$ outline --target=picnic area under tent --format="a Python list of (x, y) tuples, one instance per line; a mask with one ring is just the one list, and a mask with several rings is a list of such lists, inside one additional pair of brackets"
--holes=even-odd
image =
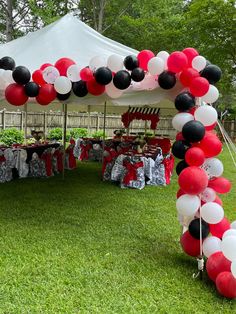
[[(235, 146), (218, 120), (218, 114), (213, 105), (219, 99), (219, 92), (215, 84), (220, 80), (222, 73), (218, 66), (210, 63), (194, 48), (190, 47), (170, 53), (161, 50), (156, 56), (151, 50), (137, 51), (104, 37), (69, 13), (59, 20), (40, 30), (0, 46), (1, 61), (0, 84), (1, 88), (0, 107), (10, 110), (17, 107), (21, 110), (34, 111), (62, 110), (64, 114), (63, 129), (63, 144), (37, 140), (33, 145), (10, 144), (0, 146), (1, 182), (8, 182), (14, 179), (14, 169), (17, 169), (17, 177), (52, 177), (60, 172), (64, 176), (64, 169), (73, 169), (77, 167), (76, 158), (88, 160), (91, 151), (99, 156), (97, 160), (102, 162), (103, 181), (119, 182), (120, 187), (142, 190), (146, 185), (163, 186), (170, 184), (175, 159), (181, 159), (176, 167), (179, 189), (177, 193), (176, 208), (182, 231), (180, 241), (183, 251), (188, 255), (196, 258), (198, 273), (193, 276), (203, 278), (204, 258), (208, 258), (206, 268), (209, 277), (216, 282), (217, 292), (228, 298), (236, 298), (236, 235), (224, 238), (225, 232), (235, 233), (235, 221), (231, 225), (224, 215), (223, 203), (217, 194), (227, 194), (231, 189), (231, 182), (222, 176), (224, 168), (222, 162), (216, 157), (222, 152), (223, 144), (218, 137), (215, 129), (216, 125), (221, 132), (234, 164)], [(103, 140), (95, 138), (70, 138), (70, 145), (66, 146), (67, 115), (68, 111), (96, 111), (103, 112)], [(160, 114), (167, 113), (175, 107), (178, 111), (172, 120), (172, 125), (177, 132), (176, 139), (171, 148), (171, 141), (167, 138), (158, 138), (155, 133)], [(124, 136), (121, 129), (110, 141), (105, 143), (106, 116), (107, 112), (116, 113), (123, 112), (122, 121), (128, 133)], [(129, 123), (134, 120), (151, 121), (150, 128), (154, 131), (150, 138), (144, 133), (138, 137), (129, 135)], [(216, 265), (218, 253), (223, 260), (228, 259), (226, 268)], [(146, 210), (145, 200), (140, 199), (142, 209)], [(76, 68), (76, 75), (70, 73), (71, 66)], [(24, 132), (27, 133), (27, 118)], [(40, 74), (40, 79), (33, 75)], [(65, 184), (62, 191), (66, 191)]]

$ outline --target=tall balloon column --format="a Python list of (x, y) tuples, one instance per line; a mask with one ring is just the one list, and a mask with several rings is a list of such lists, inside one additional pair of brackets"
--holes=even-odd
[(34, 98), (38, 104), (43, 106), (48, 105), (56, 99), (63, 101), (69, 99), (72, 93), (78, 97), (85, 97), (89, 94), (96, 97), (102, 95), (112, 99), (119, 98), (128, 90), (155, 90), (159, 88), (170, 91), (170, 96), (174, 93), (177, 82), (182, 89), (175, 99), (175, 107), (179, 111), (172, 119), (173, 126), (178, 132), (172, 148), (173, 155), (180, 160), (176, 168), (179, 186), (176, 204), (179, 220), (183, 227), (184, 232), (181, 236), (180, 242), (185, 253), (198, 259), (199, 271), (203, 270), (205, 257), (207, 258), (206, 269), (210, 279), (214, 281), (220, 294), (229, 298), (236, 298), (236, 221), (231, 224), (224, 215), (223, 203), (218, 195), (230, 192), (231, 184), (223, 175), (223, 164), (218, 158), (223, 146), (214, 129), (217, 123), (217, 111), (211, 106), (219, 98), (219, 92), (215, 84), (221, 79), (221, 71), (219, 67), (210, 63), (193, 48), (186, 48), (181, 51), (175, 51), (170, 54), (165, 51), (161, 51), (156, 54), (149, 50), (143, 50), (136, 55), (129, 55), (124, 58), (115, 54), (111, 55), (106, 59), (102, 56), (95, 56), (82, 68), (69, 58), (62, 58), (53, 63), (44, 63), (32, 73), (24, 66), (15, 66), (14, 60), (9, 57), (3, 57), (0, 61), (0, 89), (5, 90), (5, 98), (11, 105), (20, 106), (27, 102), (29, 98)]
[[(176, 206), (178, 214), (178, 218), (183, 228), (183, 233), (180, 240), (183, 251), (190, 256), (197, 258), (200, 275), (204, 267), (204, 257), (207, 257), (206, 267), (207, 273), (210, 279), (215, 282), (218, 292), (228, 298), (236, 298), (236, 221), (231, 224), (224, 214), (223, 203), (218, 194), (224, 194), (229, 192), (231, 188), (231, 183), (227, 179), (223, 177), (223, 163), (216, 157), (222, 152), (222, 144), (214, 130), (217, 123), (217, 112), (210, 104), (216, 100), (218, 91), (214, 85), (221, 78), (221, 71), (216, 65), (210, 65), (203, 68), (196, 66), (196, 60), (201, 61), (202, 57), (199, 56), (192, 59), (192, 68), (186, 69), (181, 72), (179, 76), (181, 82), (188, 88), (178, 95), (175, 100), (175, 107), (179, 112), (173, 118), (172, 122), (173, 126), (178, 132), (177, 136), (172, 148), (172, 152), (176, 158), (180, 159), (176, 167), (178, 178), (179, 189), (177, 193), (177, 197)], [(201, 82), (198, 88), (191, 86), (195, 80)], [(198, 75), (194, 68), (201, 70)]]

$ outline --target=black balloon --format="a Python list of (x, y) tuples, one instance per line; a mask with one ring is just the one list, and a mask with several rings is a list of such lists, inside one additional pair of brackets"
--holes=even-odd
[(182, 111), (187, 111), (194, 107), (195, 105), (195, 97), (191, 94), (188, 92), (181, 92), (175, 99), (175, 106), (177, 110)]
[(177, 164), (176, 168), (176, 172), (178, 176), (182, 171), (183, 170), (189, 166), (185, 161), (186, 160), (182, 160)]
[(221, 69), (217, 66), (212, 64), (210, 64), (203, 69), (201, 73), (201, 76), (205, 78), (209, 81), (210, 84), (214, 84), (220, 80), (222, 73)]
[(83, 97), (87, 95), (88, 93), (86, 82), (82, 80), (73, 83), (72, 88), (72, 89), (75, 95), (79, 97)]
[(12, 76), (16, 83), (23, 85), (28, 83), (30, 80), (31, 76), (30, 72), (26, 67), (22, 66), (17, 66), (12, 73)]
[(124, 64), (126, 68), (126, 69), (131, 71), (136, 68), (139, 67), (139, 62), (136, 56), (134, 55), (131, 55), (127, 56), (124, 60)]
[(172, 147), (172, 152), (175, 157), (179, 159), (184, 159), (185, 157), (186, 152), (190, 147), (191, 145), (186, 141), (180, 140), (176, 140), (178, 141), (175, 141)]
[(61, 94), (57, 93), (57, 96), (58, 100), (59, 100), (63, 101), (68, 99), (70, 97), (71, 93), (70, 91), (69, 93), (65, 94)]
[(28, 82), (25, 86), (24, 88), (26, 95), (30, 97), (34, 97), (38, 96), (40, 87), (39, 86), (39, 85), (34, 82)]
[(160, 87), (167, 90), (173, 88), (175, 86), (176, 82), (176, 78), (174, 73), (167, 71), (165, 71), (161, 73), (158, 78), (158, 82)]
[(130, 74), (126, 71), (124, 70), (120, 70), (114, 75), (113, 79), (113, 83), (115, 87), (121, 90), (123, 90), (129, 87), (131, 83), (131, 78)]
[(14, 59), (11, 58), (11, 57), (5, 56), (7, 57), (2, 57), (4, 58), (0, 59), (0, 68), (6, 70), (14, 70), (15, 66), (15, 63)]
[[(197, 218), (193, 220), (192, 220), (189, 225), (189, 232), (193, 238), (194, 237), (196, 239), (200, 239), (200, 224), (200, 220), (201, 219)], [(202, 221), (201, 225), (202, 231), (202, 239), (205, 239), (208, 235), (210, 231), (209, 228), (209, 224), (207, 223), (203, 220), (201, 220)]]
[(131, 77), (133, 81), (138, 82), (142, 81), (144, 79), (145, 75), (145, 73), (143, 69), (138, 67), (134, 69), (133, 69), (131, 73)]
[(200, 121), (192, 120), (186, 123), (185, 123), (182, 129), (182, 134), (185, 139), (190, 142), (198, 142), (202, 140), (205, 134), (205, 128), (203, 124)]
[(94, 75), (96, 82), (102, 85), (106, 85), (110, 83), (112, 80), (112, 71), (107, 67), (101, 67), (99, 68), (95, 71)]

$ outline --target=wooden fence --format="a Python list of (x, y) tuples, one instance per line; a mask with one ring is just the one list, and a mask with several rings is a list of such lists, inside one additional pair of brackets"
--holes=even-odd
[[(31, 130), (42, 130), (47, 135), (52, 128), (62, 127), (64, 118), (62, 112), (49, 112), (45, 113), (35, 112), (28, 112), (27, 117), (27, 134), (31, 134)], [(88, 128), (89, 134), (93, 134), (94, 131), (102, 130), (104, 121), (103, 114), (97, 113), (91, 113), (90, 115), (87, 113), (72, 113), (68, 113), (67, 126), (68, 129), (77, 128)], [(171, 124), (172, 116), (167, 116), (165, 117), (160, 117), (160, 120), (155, 131), (150, 131), (150, 122), (140, 121), (133, 121), (130, 126), (130, 132), (143, 132), (145, 129), (158, 135), (167, 137), (174, 139), (176, 133)], [(26, 116), (25, 112), (9, 112), (5, 110), (0, 111), (0, 129), (10, 128), (14, 127), (18, 129), (24, 130)], [(120, 115), (107, 115), (106, 120), (106, 135), (110, 137), (113, 136), (113, 130), (123, 128)], [(227, 120), (222, 123), (232, 139), (236, 140), (236, 120), (227, 121)]]

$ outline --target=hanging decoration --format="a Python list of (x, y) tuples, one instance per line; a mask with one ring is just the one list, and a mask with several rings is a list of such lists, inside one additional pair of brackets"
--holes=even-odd
[(128, 128), (130, 124), (133, 120), (141, 120), (145, 121), (150, 120), (151, 122), (151, 124), (150, 128), (154, 130), (155, 130), (159, 121), (159, 115), (160, 109), (156, 108), (146, 108), (130, 107), (126, 113), (122, 114), (121, 119), (125, 128)]

